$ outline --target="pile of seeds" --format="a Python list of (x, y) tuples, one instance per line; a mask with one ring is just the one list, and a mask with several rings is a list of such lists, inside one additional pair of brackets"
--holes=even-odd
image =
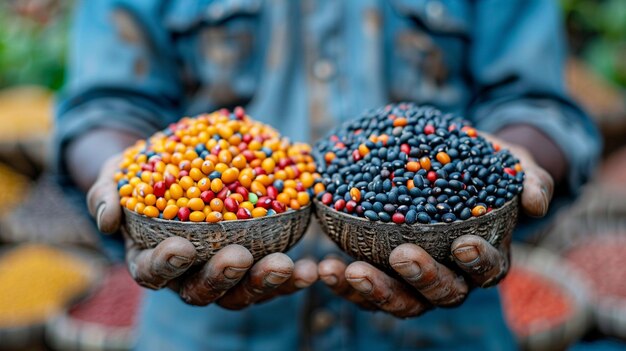
[(507, 323), (515, 334), (522, 337), (552, 328), (566, 321), (572, 314), (574, 310), (572, 299), (555, 283), (538, 274), (523, 268), (514, 266), (499, 286), (502, 296), (502, 304)]
[(626, 237), (619, 235), (600, 235), (591, 237), (578, 243), (567, 251), (564, 255), (566, 260), (582, 273), (584, 277), (588, 280), (598, 298), (609, 297), (620, 299), (626, 299), (626, 261), (626, 256), (622, 255), (626, 247)]
[(91, 283), (91, 269), (80, 259), (54, 248), (36, 244), (25, 244), (4, 253), (0, 260), (0, 285), (3, 291), (0, 295), (0, 328), (24, 326), (41, 323), (53, 314), (58, 312), (70, 301), (86, 291)]
[(271, 127), (252, 120), (241, 107), (231, 112), (224, 110), (192, 118), (184, 118), (164, 130), (126, 150), (120, 169), (115, 175), (122, 206), (145, 216), (172, 220), (202, 222), (256, 218), (298, 209), (309, 204), (314, 182), (318, 176), (309, 145), (291, 143)]
[(132, 279), (125, 266), (121, 265), (110, 267), (103, 283), (95, 293), (86, 300), (71, 308), (69, 312), (70, 316), (77, 320), (100, 325), (104, 327), (127, 328), (135, 326), (143, 293), (141, 288)]
[(339, 211), (371, 220), (401, 224), (452, 222), (480, 216), (502, 206), (521, 192), (524, 174), (518, 160), (505, 150), (483, 138), (467, 121), (450, 114), (445, 114), (431, 107), (421, 107), (413, 104), (401, 103), (369, 111), (361, 118), (344, 123), (315, 145), (315, 155), (321, 177), (314, 186), (316, 196), (322, 203)]

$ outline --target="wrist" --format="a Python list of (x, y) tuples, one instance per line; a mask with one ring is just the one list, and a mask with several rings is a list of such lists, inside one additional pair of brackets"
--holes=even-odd
[(129, 132), (113, 129), (94, 129), (78, 137), (69, 143), (65, 151), (65, 157), (67, 169), (71, 178), (81, 190), (86, 191), (95, 183), (102, 166), (109, 158), (122, 152), (129, 146), (135, 143), (141, 136)]

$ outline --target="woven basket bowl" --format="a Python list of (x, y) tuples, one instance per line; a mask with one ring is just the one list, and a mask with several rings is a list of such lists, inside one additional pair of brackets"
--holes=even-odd
[(357, 260), (367, 261), (390, 272), (394, 272), (388, 261), (391, 251), (398, 246), (405, 243), (417, 244), (429, 253), (432, 257), (441, 262), (448, 263), (452, 261), (450, 248), (453, 241), (460, 236), (471, 234), (480, 236), (496, 247), (505, 237), (510, 237), (517, 222), (518, 212), (518, 196), (500, 208), (492, 211), (480, 217), (476, 217), (463, 221), (458, 221), (451, 223), (400, 225), (392, 223), (375, 222), (334, 210), (315, 199), (315, 212), (323, 230), (342, 250)]
[(208, 261), (219, 249), (232, 244), (238, 244), (247, 248), (253, 255), (255, 261), (269, 254), (277, 252), (285, 252), (301, 239), (307, 228), (311, 217), (311, 205), (296, 211), (290, 211), (271, 216), (244, 220), (226, 221), (215, 223), (205, 223), (183, 222), (146, 217), (124, 208), (125, 217), (124, 230), (131, 239), (142, 248), (153, 248), (168, 237), (177, 236), (187, 239), (194, 245), (198, 254), (198, 262)]

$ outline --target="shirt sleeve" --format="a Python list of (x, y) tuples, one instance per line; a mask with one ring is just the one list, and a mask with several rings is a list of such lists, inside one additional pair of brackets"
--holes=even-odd
[(600, 136), (593, 122), (567, 95), (564, 84), (563, 73), (565, 53), (565, 43), (557, 1), (539, 0), (485, 0), (476, 2), (469, 57), (469, 75), (474, 85), (475, 94), (467, 114), (473, 117), (478, 128), (493, 133), (508, 125), (517, 124), (526, 124), (537, 128), (552, 139), (565, 155), (569, 167), (565, 186), (570, 196), (578, 193), (580, 187), (590, 176), (601, 149)]
[(56, 167), (60, 174), (65, 174), (64, 149), (78, 135), (97, 128), (108, 128), (124, 130), (147, 136), (177, 118), (182, 93), (180, 81), (172, 44), (168, 35), (159, 20), (160, 7), (157, 1), (148, 0), (130, 1), (85, 1), (77, 5), (73, 24), (66, 85), (57, 106), (56, 117), (55, 147)]

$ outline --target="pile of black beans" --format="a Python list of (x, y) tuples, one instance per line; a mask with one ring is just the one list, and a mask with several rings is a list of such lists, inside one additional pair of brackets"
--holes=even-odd
[(368, 111), (360, 118), (346, 122), (335, 129), (315, 145), (314, 154), (321, 178), (317, 179), (315, 188), (316, 198), (326, 205), (343, 212), (373, 221), (392, 222), (399, 224), (454, 222), (480, 216), (503, 206), (521, 192), (524, 174), (518, 160), (507, 150), (501, 149), (478, 134), (468, 121), (451, 114), (445, 114), (435, 108), (407, 103), (399, 103)]

